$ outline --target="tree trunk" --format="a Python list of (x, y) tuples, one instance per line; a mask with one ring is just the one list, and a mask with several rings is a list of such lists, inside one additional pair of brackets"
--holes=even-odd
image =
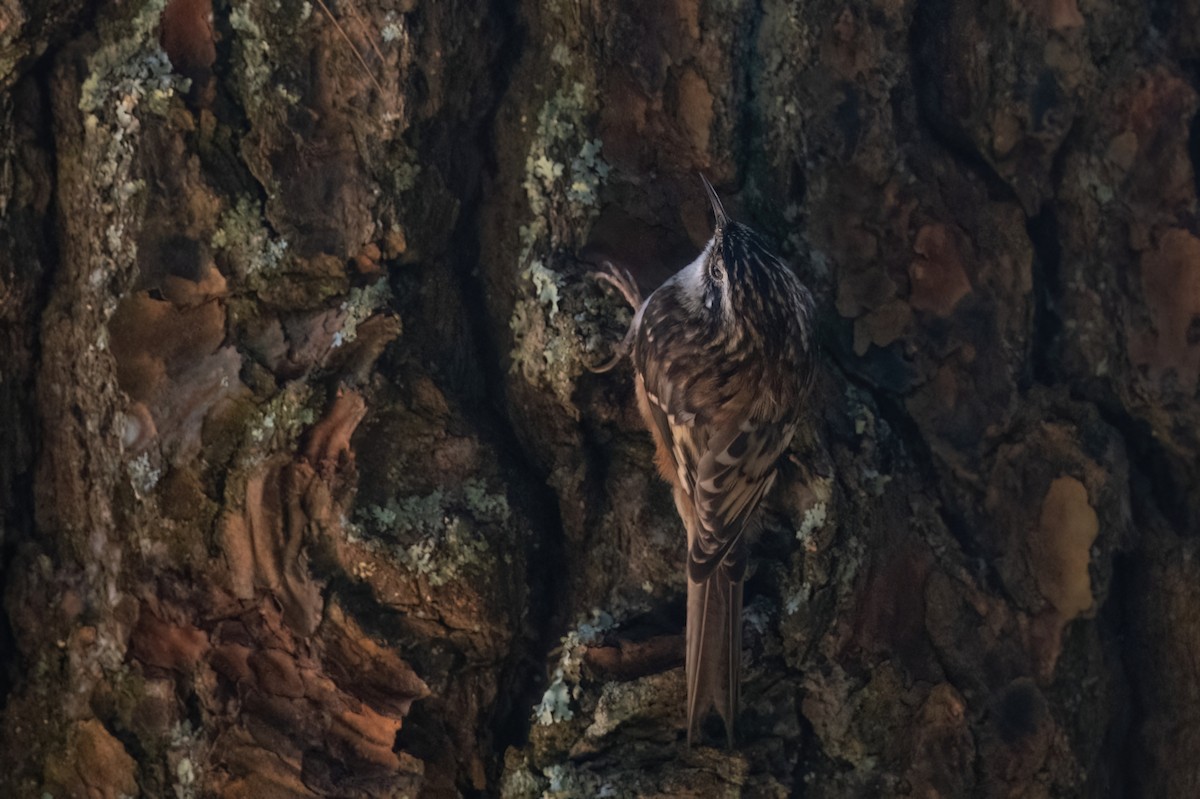
[[(1194, 797), (1200, 790), (1200, 223), (1196, 172), (1200, 3), (1195, 0), (862, 0), (858, 2), (365, 0), (129, 0), (92, 6), (52, 0), (0, 0), (0, 485), (4, 611), (0, 629), (0, 795), (19, 797), (733, 796)], [(693, 257), (712, 231), (699, 171), (716, 183), (730, 211), (774, 240), (821, 303), (820, 374), (802, 432), (766, 505), (746, 593), (743, 705), (736, 748), (683, 745), (683, 531), (634, 408), (630, 366), (592, 375), (626, 330), (629, 310), (589, 274), (607, 259), (631, 269), (646, 292)]]

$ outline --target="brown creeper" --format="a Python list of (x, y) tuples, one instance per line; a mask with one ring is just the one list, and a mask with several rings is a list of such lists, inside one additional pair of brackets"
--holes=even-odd
[(758, 506), (775, 481), (777, 461), (796, 433), (813, 373), (813, 300), (808, 290), (755, 232), (728, 217), (710, 183), (703, 180), (716, 217), (714, 234), (696, 260), (676, 273), (642, 302), (630, 274), (599, 275), (620, 290), (638, 310), (615, 359), (598, 370), (610, 369), (632, 341), (638, 403), (644, 421), (656, 441), (656, 461), (664, 478), (672, 484), (676, 506), (688, 532), (686, 658), (688, 743), (711, 706), (722, 716), (730, 746), (739, 702), (743, 581), (746, 573), (748, 542)]

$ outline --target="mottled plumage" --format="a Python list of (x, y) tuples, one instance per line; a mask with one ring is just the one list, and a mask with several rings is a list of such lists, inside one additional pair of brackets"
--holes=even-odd
[(758, 506), (775, 481), (776, 463), (796, 431), (812, 375), (812, 296), (755, 232), (727, 217), (712, 187), (705, 181), (716, 216), (715, 233), (697, 259), (674, 275), (641, 303), (630, 276), (606, 277), (638, 308), (630, 332), (640, 411), (655, 440), (659, 470), (673, 486), (676, 506), (687, 529), (688, 628), (687, 632), (688, 740), (711, 705), (723, 718), (731, 745), (738, 704), (741, 645), (742, 586), (747, 564), (747, 540)]

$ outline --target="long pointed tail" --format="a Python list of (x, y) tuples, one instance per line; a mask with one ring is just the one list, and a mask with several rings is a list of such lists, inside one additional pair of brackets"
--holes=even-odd
[(697, 729), (710, 707), (714, 707), (724, 721), (729, 745), (733, 747), (734, 727), (739, 705), (742, 625), (743, 582), (731, 580), (723, 568), (717, 568), (705, 581), (695, 582), (689, 579), (686, 640), (686, 653), (688, 740), (690, 746)]

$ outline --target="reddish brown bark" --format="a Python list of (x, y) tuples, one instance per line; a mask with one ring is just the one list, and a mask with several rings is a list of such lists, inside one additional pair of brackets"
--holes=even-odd
[[(672, 3), (453, 2), (105, 3), (94, 9), (14, 0), (0, 7), (0, 500), (4, 504), (0, 794), (16, 796), (1076, 796), (1193, 796), (1200, 781), (1197, 531), (1200, 526), (1200, 258), (1195, 169), (1200, 4), (1103, 0)], [(630, 268), (646, 291), (693, 257), (711, 230), (698, 170), (718, 184), (728, 208), (775, 240), (820, 300), (823, 349), (810, 423), (781, 468), (747, 588), (745, 706), (736, 750), (682, 746), (682, 531), (633, 409), (629, 369), (592, 375), (626, 327), (626, 310), (586, 273), (607, 258)]]

